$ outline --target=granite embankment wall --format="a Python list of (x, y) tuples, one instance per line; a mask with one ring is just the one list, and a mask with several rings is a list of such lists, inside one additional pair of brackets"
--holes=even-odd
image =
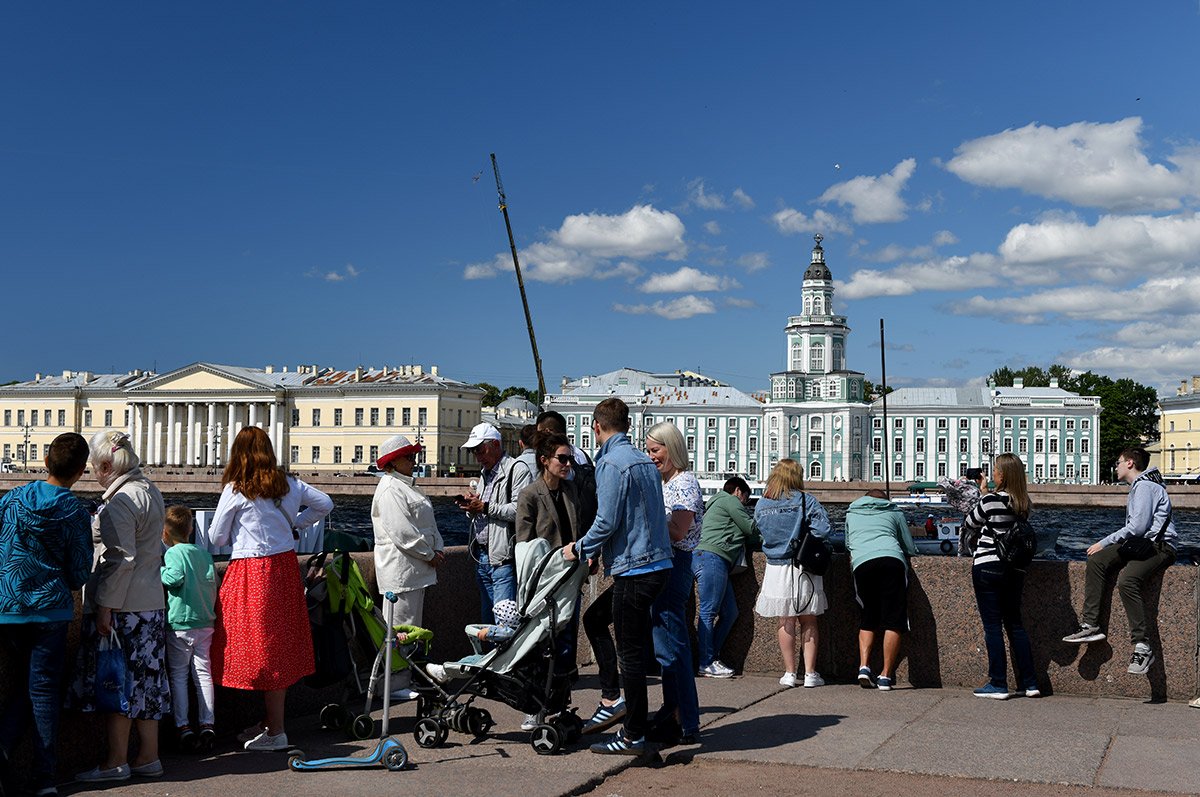
[[(1152, 636), (1159, 657), (1148, 677), (1126, 674), (1130, 646), (1125, 615), (1116, 596), (1107, 629), (1111, 641), (1082, 647), (1061, 642), (1061, 636), (1076, 628), (1084, 581), (1083, 562), (1034, 562), (1025, 585), (1024, 612), (1042, 688), (1048, 693), (1184, 700), (1198, 695), (1200, 624), (1197, 566), (1173, 566), (1151, 584), (1146, 599), (1158, 621)], [(899, 680), (919, 688), (979, 686), (986, 678), (986, 655), (971, 584), (969, 560), (945, 557), (915, 558), (909, 596), (911, 631), (905, 641)], [(465, 548), (453, 548), (425, 602), (425, 624), (435, 632), (434, 659), (452, 660), (470, 651), (462, 626), (478, 619), (479, 605), (472, 563)], [(819, 669), (828, 680), (852, 681), (857, 671), (857, 611), (847, 556), (839, 554), (824, 582), (831, 608), (820, 618)], [(781, 670), (775, 621), (755, 616), (752, 609), (765, 562), (759, 554), (753, 569), (733, 578), (740, 614), (721, 658), (739, 671), (773, 673)], [(94, 765), (104, 737), (101, 724), (95, 716), (66, 713), (60, 744), (63, 775)], [(218, 731), (231, 734), (260, 717), (259, 696), (220, 688), (217, 697)], [(323, 704), (344, 699), (340, 688), (313, 690), (300, 686), (289, 691), (290, 715), (318, 711)], [(0, 699), (6, 701), (14, 689), (26, 688), (16, 678), (9, 653), (0, 646)], [(373, 561), (369, 553), (354, 554), (370, 585), (374, 585)], [(584, 587), (585, 605), (601, 592), (606, 582), (596, 577)], [(68, 661), (74, 663), (79, 623), (73, 624)], [(586, 640), (581, 638), (581, 662), (589, 658)], [(164, 735), (170, 739), (169, 720), (163, 723)]]
[[(1122, 485), (1071, 485), (1041, 484), (1030, 486), (1031, 498), (1039, 506), (1124, 507), (1129, 487)], [(148, 468), (147, 472), (165, 494), (218, 494), (220, 490), (220, 471)], [(294, 471), (298, 477), (331, 495), (372, 495), (378, 482), (369, 474), (341, 474)], [(860, 497), (869, 489), (881, 487), (879, 482), (852, 481), (848, 482), (813, 482), (808, 485), (810, 493), (823, 502), (847, 504)], [(468, 491), (470, 479), (464, 477), (444, 478), (435, 477), (419, 479), (422, 491), (431, 496), (454, 496)], [(1169, 492), (1177, 509), (1200, 509), (1200, 485), (1170, 485)], [(45, 474), (0, 474), (0, 493)], [(88, 474), (75, 488), (84, 492), (101, 492), (100, 488)], [(893, 495), (905, 495), (904, 484), (893, 483)]]

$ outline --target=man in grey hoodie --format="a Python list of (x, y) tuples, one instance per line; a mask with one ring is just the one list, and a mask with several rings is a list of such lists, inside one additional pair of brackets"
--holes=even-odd
[[(1081, 625), (1079, 630), (1062, 638), (1069, 643), (1086, 643), (1104, 640), (1107, 636), (1100, 625), (1101, 600), (1105, 588), (1120, 570), (1117, 587), (1127, 615), (1134, 649), (1127, 671), (1134, 674), (1146, 674), (1156, 657), (1149, 645), (1142, 592), (1145, 584), (1151, 575), (1175, 562), (1177, 533), (1171, 517), (1171, 502), (1157, 468), (1148, 468), (1149, 455), (1142, 447), (1122, 450), (1116, 464), (1117, 480), (1130, 485), (1125, 525), (1089, 547)], [(1132, 559), (1121, 555), (1121, 543), (1137, 537), (1149, 539), (1148, 558)]]

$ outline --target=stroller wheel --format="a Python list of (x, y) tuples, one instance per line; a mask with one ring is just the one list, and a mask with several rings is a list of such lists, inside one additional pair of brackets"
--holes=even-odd
[(363, 740), (369, 738), (374, 732), (374, 719), (368, 715), (358, 715), (349, 725), (349, 731), (348, 735), (353, 739), (358, 740)]
[(538, 755), (555, 755), (562, 749), (562, 735), (556, 726), (548, 724), (537, 725), (531, 735), (530, 742), (533, 749)]
[(485, 736), (494, 723), (489, 712), (484, 709), (468, 708), (464, 720), (466, 728), (466, 732), (477, 738)]
[(575, 742), (582, 736), (583, 720), (576, 714), (574, 709), (562, 713), (555, 723), (563, 732), (564, 742), (568, 744)]
[(340, 704), (327, 704), (321, 709), (320, 718), (322, 729), (329, 730), (336, 729), (342, 727), (347, 718), (347, 712)]
[(418, 720), (413, 733), (416, 743), (423, 748), (434, 748), (440, 746), (446, 739), (450, 729), (436, 718), (425, 717)]
[(384, 764), (389, 771), (398, 771), (402, 770), (407, 766), (408, 760), (408, 755), (403, 747), (397, 747), (387, 752), (384, 760)]

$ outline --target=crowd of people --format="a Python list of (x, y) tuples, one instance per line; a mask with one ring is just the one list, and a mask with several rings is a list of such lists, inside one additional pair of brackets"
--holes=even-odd
[[(192, 511), (166, 504), (122, 432), (59, 435), (46, 451), (47, 478), (9, 491), (0, 501), (0, 634), (29, 687), (15, 690), (0, 722), (0, 771), (9, 782), (8, 754), (32, 724), (32, 790), (39, 797), (56, 794), (56, 740), (61, 706), (104, 714), (106, 748), (96, 767), (76, 775), (81, 782), (114, 782), (162, 776), (158, 722), (170, 713), (183, 748), (209, 749), (214, 737), (214, 685), (263, 693), (263, 717), (237, 737), (247, 751), (286, 750), (285, 701), (288, 688), (314, 670), (313, 646), (295, 545), (301, 530), (323, 519), (334, 506), (329, 497), (280, 468), (267, 433), (251, 425), (234, 438), (208, 538), (233, 552), (218, 590), (213, 557), (195, 544)], [(827, 511), (804, 487), (803, 465), (785, 458), (769, 474), (763, 496), (751, 510), (749, 484), (736, 476), (705, 502), (681, 433), (671, 422), (653, 425), (639, 447), (629, 436), (629, 408), (611, 397), (595, 406), (590, 424), (599, 449), (595, 460), (569, 442), (564, 416), (549, 410), (522, 431), (520, 456), (505, 454), (496, 428), (479, 423), (464, 444), (481, 466), (480, 480), (456, 500), (471, 522), (469, 545), (481, 599), (480, 646), (511, 634), (518, 590), (514, 553), (517, 542), (544, 540), (567, 560), (582, 560), (612, 579), (581, 617), (579, 600), (554, 655), (562, 668), (574, 669), (580, 620), (599, 669), (600, 700), (583, 731), (597, 733), (622, 726), (590, 748), (600, 754), (638, 755), (649, 747), (695, 743), (700, 730), (696, 677), (729, 678), (736, 672), (720, 658), (738, 611), (731, 579), (759, 549), (767, 560), (754, 611), (776, 621), (784, 687), (819, 688), (817, 619), (829, 606), (821, 574), (803, 566), (798, 552), (805, 537), (827, 538), (832, 531)], [(1007, 635), (1020, 695), (1041, 696), (1020, 606), (1026, 569), (1005, 559), (1003, 542), (1032, 514), (1023, 462), (1004, 453), (994, 460), (990, 485), (980, 470), (964, 507), (963, 544), (973, 556), (972, 580), (987, 649), (988, 677), (976, 696), (1008, 699)], [(1174, 561), (1177, 536), (1166, 491), (1142, 448), (1120, 453), (1117, 476), (1130, 485), (1126, 524), (1089, 548), (1081, 627), (1063, 641), (1084, 644), (1103, 640), (1102, 595), (1115, 578), (1134, 644), (1128, 672), (1145, 674), (1154, 662), (1142, 595), (1147, 579)], [(865, 688), (892, 690), (908, 621), (909, 558), (918, 553), (903, 514), (880, 490), (871, 490), (847, 508), (845, 536), (860, 614), (858, 683)], [(371, 507), (377, 588), (396, 597), (394, 623), (421, 626), (425, 591), (435, 583), (446, 554), (431, 503), (413, 481), (421, 445), (397, 434), (380, 445), (380, 478)], [(82, 633), (71, 681), (67, 684), (67, 632), (80, 588), (83, 606)], [(87, 503), (70, 491), (89, 466), (104, 494)], [(393, 679), (395, 701), (415, 698), (408, 669)], [(686, 607), (696, 590), (698, 666), (693, 654)], [(647, 676), (660, 674), (661, 708), (650, 716)], [(874, 673), (870, 664), (877, 640), (882, 642), (882, 669)], [(128, 756), (133, 731), (139, 736), (136, 757)]]

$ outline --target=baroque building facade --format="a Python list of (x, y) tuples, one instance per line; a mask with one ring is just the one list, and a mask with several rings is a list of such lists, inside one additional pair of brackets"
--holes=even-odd
[(1158, 464), (1164, 477), (1169, 480), (1194, 480), (1200, 477), (1200, 376), (1193, 376), (1190, 381), (1182, 380), (1175, 395), (1159, 400), (1159, 421)]

